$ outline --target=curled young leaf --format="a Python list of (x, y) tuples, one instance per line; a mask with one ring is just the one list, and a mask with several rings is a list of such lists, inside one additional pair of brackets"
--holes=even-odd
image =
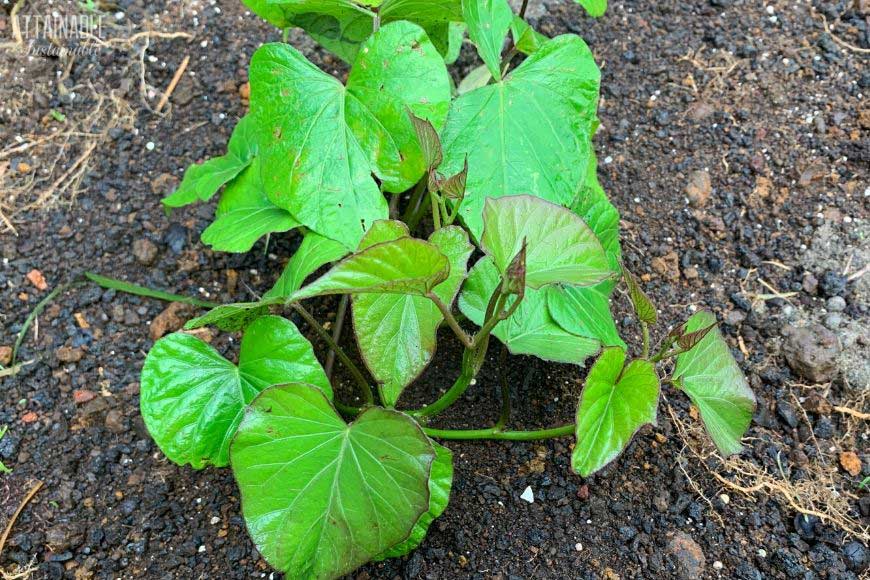
[(632, 273), (622, 266), (622, 270), (623, 278), (627, 286), (629, 295), (631, 302), (640, 321), (648, 325), (654, 325), (657, 321), (657, 312), (655, 306), (642, 289)]
[(719, 325), (716, 323), (713, 324), (695, 331), (682, 334), (677, 339), (677, 343), (683, 351), (688, 351), (695, 347), (710, 332)]
[(706, 430), (722, 453), (728, 455), (738, 453), (742, 448), (741, 439), (751, 420), (756, 406), (756, 399), (745, 377), (733, 357), (727, 344), (716, 327), (716, 317), (708, 312), (698, 312), (689, 319), (685, 326), (686, 333), (704, 332), (704, 336), (691, 350), (678, 355), (672, 378), (673, 383), (685, 392), (697, 407)]
[(458, 203), (462, 201), (465, 195), (468, 170), (468, 161), (466, 157), (462, 170), (455, 174), (443, 180), (438, 182), (437, 186), (440, 192), (448, 199)]
[(331, 398), (332, 394), (329, 382), (309, 343), (289, 320), (273, 316), (261, 317), (248, 327), (242, 340), (238, 367), (223, 357), (210, 345), (189, 334), (174, 333), (158, 341), (149, 352), (142, 371), (140, 404), (143, 418), (150, 434), (167, 457), (177, 464), (190, 464), (197, 469), (210, 465), (227, 466), (229, 444), (241, 419), (244, 408), (261, 391), (274, 384), (299, 380), (314, 384)]
[(377, 407), (364, 410), (352, 424), (346, 424), (318, 388), (296, 383), (270, 388), (257, 397), (249, 407), (231, 447), (231, 465), (241, 493), (243, 514), (250, 534), (265, 560), (291, 578), (339, 578), (408, 538), (420, 518), (430, 507), (429, 478), (436, 452), (418, 425), (406, 415)]
[(604, 350), (590, 370), (585, 382), (577, 412), (576, 429), (577, 442), (571, 458), (572, 470), (585, 477), (599, 470), (612, 461), (624, 450), (634, 435), (643, 425), (656, 423), (659, 394), (659, 381), (653, 365), (645, 360), (634, 360), (625, 366), (625, 351), (620, 348), (609, 348)]
[(441, 163), (443, 158), (440, 138), (435, 128), (429, 120), (418, 117), (408, 108), (407, 113), (413, 124), (422, 153), (424, 162), (427, 168), (430, 172), (437, 168)]
[[(545, 360), (582, 365), (587, 357), (595, 355), (601, 347), (598, 340), (578, 336), (566, 331), (556, 323), (549, 314), (544, 290), (535, 290), (527, 287), (522, 302), (511, 317), (497, 324), (491, 333), (509, 348), (510, 353), (533, 355)], [(459, 298), (460, 310), (472, 321), (479, 326), (483, 324), (487, 306), (490, 298), (501, 282), (501, 276), (490, 257), (486, 256), (477, 262), (470, 272)], [(510, 298), (504, 308), (510, 307)]]
[(525, 292), (527, 273), (527, 241), (525, 237), (520, 250), (505, 270), (502, 292), (506, 294), (512, 294), (522, 298)]

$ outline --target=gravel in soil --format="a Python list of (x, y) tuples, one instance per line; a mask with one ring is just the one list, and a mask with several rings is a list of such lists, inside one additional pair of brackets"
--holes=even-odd
[[(694, 412), (678, 393), (668, 392), (657, 428), (644, 428), (622, 458), (587, 481), (569, 473), (570, 439), (524, 444), (485, 442), (453, 443), (457, 472), (449, 510), (436, 522), (422, 547), (406, 558), (365, 566), (357, 578), (592, 578), (603, 577), (856, 578), (867, 571), (868, 495), (857, 486), (870, 472), (865, 419), (868, 382), (867, 222), (870, 197), (870, 130), (867, 8), (863, 2), (615, 0), (602, 20), (587, 19), (573, 1), (533, 0), (532, 21), (549, 36), (571, 31), (585, 37), (602, 67), (601, 129), (596, 139), (602, 183), (621, 212), (627, 265), (643, 279), (666, 324), (676, 324), (701, 307), (713, 310), (760, 400), (740, 463), (796, 487), (822, 478), (858, 531), (851, 536), (817, 515), (801, 515), (783, 494), (765, 488), (749, 496), (724, 486), (713, 472), (732, 477), (681, 424), (692, 424)], [(246, 66), (257, 45), (280, 36), (232, 1), (216, 3), (122, 0), (107, 13), (107, 35), (124, 39), (143, 28), (194, 35), (190, 38), (141, 37), (69, 59), (28, 57), (7, 49), (0, 56), (1, 186), (6, 193), (0, 208), (16, 233), (0, 222), (0, 355), (6, 358), (25, 317), (48, 292), (87, 268), (148, 286), (215, 300), (244, 301), (269, 287), (300, 240), (294, 235), (277, 237), (244, 256), (213, 254), (197, 241), (214, 208), (205, 205), (164, 215), (158, 200), (176, 186), (186, 165), (222, 153), (231, 129), (245, 110)], [(0, 460), (15, 471), (0, 478), (0, 526), (11, 515), (35, 479), (46, 483), (13, 527), (0, 566), (26, 565), (35, 557), (38, 577), (265, 577), (271, 573), (247, 537), (232, 476), (227, 469), (196, 472), (167, 463), (148, 436), (138, 411), (138, 373), (153, 339), (178, 327), (190, 313), (150, 300), (83, 285), (64, 293), (49, 305), (28, 334), (19, 358), (33, 361), (16, 376), (0, 379), (0, 423), (11, 427), (0, 443)], [(585, 371), (516, 357), (506, 370), (516, 398), (514, 426), (529, 428), (571, 419)], [(442, 421), (447, 426), (484, 425), (497, 413), (498, 363), (490, 359), (464, 401)], [(459, 347), (444, 333), (439, 360), (408, 393), (406, 405), (423, 403), (450, 381), (457, 367)], [(347, 68), (298, 34), (293, 38), (318, 65), (340, 77)], [(185, 55), (191, 62), (163, 115), (152, 111)], [(626, 337), (640, 338), (623, 295), (615, 304)], [(824, 514), (827, 498), (799, 493), (799, 507)], [(232, 336), (208, 334), (216, 346), (233, 357), (237, 342)], [(318, 316), (327, 320), (338, 303), (328, 298), (318, 305)], [(8, 5), (0, 8), (0, 31), (11, 31)], [(50, 137), (74, 126), (94, 136)], [(38, 14), (57, 6), (34, 0), (26, 8)], [(461, 70), (475, 65), (472, 48), (464, 47)], [(49, 136), (40, 146), (18, 149), (24, 143)], [(534, 503), (519, 498), (531, 486)]]

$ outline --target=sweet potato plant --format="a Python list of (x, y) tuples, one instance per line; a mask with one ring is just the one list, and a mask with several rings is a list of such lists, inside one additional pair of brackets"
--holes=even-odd
[[(656, 423), (661, 384), (685, 393), (697, 408), (710, 437), (725, 455), (738, 452), (756, 400), (709, 313), (699, 312), (650, 348), (650, 329), (657, 321), (656, 309), (621, 263), (618, 213), (598, 183), (593, 145), (600, 74), (589, 48), (579, 36), (542, 37), (503, 0), (245, 0), (249, 7), (281, 28), (300, 26), (351, 66), (345, 83), (323, 72), (287, 43), (268, 43), (257, 50), (250, 63), (250, 112), (236, 125), (226, 155), (189, 168), (179, 189), (164, 201), (169, 208), (210, 199), (223, 187), (214, 222), (202, 233), (202, 241), (220, 251), (245, 252), (264, 235), (298, 229), (304, 238), (275, 286), (258, 302), (223, 305), (186, 324), (189, 330), (208, 325), (243, 334), (236, 364), (195, 336), (180, 331), (155, 343), (141, 371), (141, 408), (148, 429), (167, 458), (180, 465), (230, 467), (238, 483), (248, 530), (265, 560), (292, 578), (334, 578), (369, 561), (401, 556), (418, 546), (448, 503), (453, 474), (451, 451), (436, 440), (493, 439), (516, 441), (573, 436), (572, 470), (586, 478), (617, 458), (641, 426)], [(433, 420), (462, 397), (482, 367), (494, 337), (510, 352), (581, 367), (591, 360), (573, 423), (529, 431), (510, 430), (510, 388), (502, 387), (503, 402), (496, 424), (466, 431), (432, 428)], [(456, 376), (422, 408), (396, 410), (404, 391), (436, 357), (436, 336), (445, 324), (465, 350)], [(356, 343), (366, 368), (360, 368), (305, 307), (306, 300), (337, 294), (348, 296)], [(347, 368), (357, 394), (340, 400), (311, 345), (290, 317), (307, 324)], [(623, 283), (643, 328), (643, 342), (632, 351), (620, 336), (610, 310), (611, 295)], [(447, 69), (467, 32), (484, 64), (455, 88)], [(598, 15), (603, 2), (581, 2)]]

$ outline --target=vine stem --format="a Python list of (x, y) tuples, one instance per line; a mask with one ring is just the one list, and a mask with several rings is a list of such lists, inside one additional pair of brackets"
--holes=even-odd
[(647, 359), (649, 358), (650, 350), (650, 334), (649, 327), (645, 322), (641, 322), (642, 331), (643, 335), (642, 358)]
[(431, 437), (447, 440), (480, 440), (484, 439), (495, 440), (526, 441), (532, 441), (573, 435), (575, 430), (575, 423), (546, 429), (526, 431), (504, 431), (496, 428), (469, 430), (444, 430), (440, 429), (424, 428), (424, 432)]
[[(339, 343), (349, 302), (349, 295), (342, 295), (340, 302), (332, 335), (333, 341), (337, 344)], [(336, 355), (335, 350), (330, 349), (327, 355), (324, 369), (328, 378), (331, 379)]]
[(436, 306), (439, 310), (447, 323), (462, 343), (467, 348), (471, 348), (474, 346), (474, 342), (461, 327), (448, 306), (442, 301), (438, 295), (433, 292), (429, 292), (427, 296)]
[(308, 311), (296, 301), (289, 306), (301, 316), (334, 351), (338, 357), (348, 369), (358, 384), (362, 392), (366, 404), (370, 405), (374, 403), (374, 397), (370, 386), (360, 370), (353, 362), (344, 351), (333, 339), (329, 332), (326, 331)]

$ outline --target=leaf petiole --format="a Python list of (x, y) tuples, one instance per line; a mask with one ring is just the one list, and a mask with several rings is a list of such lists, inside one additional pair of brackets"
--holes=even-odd
[(338, 344), (334, 341), (332, 337), (302, 305), (296, 302), (289, 305), (300, 315), (331, 348), (353, 376), (361, 390), (366, 404), (371, 406), (374, 402), (374, 397), (370, 386), (361, 371)]

